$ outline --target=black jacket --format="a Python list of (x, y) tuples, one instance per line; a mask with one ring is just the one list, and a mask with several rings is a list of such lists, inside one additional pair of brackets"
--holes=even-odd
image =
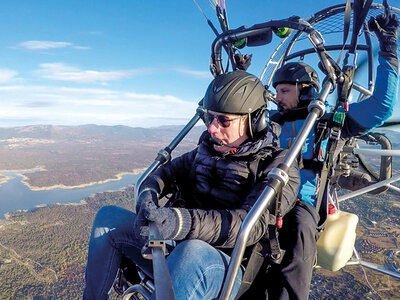
[[(222, 154), (214, 150), (213, 145), (209, 139), (204, 139), (197, 148), (174, 159), (165, 165), (161, 167), (142, 184), (141, 189), (149, 187), (158, 191), (162, 196), (171, 192), (178, 188), (180, 193), (180, 206), (189, 209), (192, 219), (192, 227), (186, 239), (201, 239), (214, 246), (225, 248), (233, 248), (238, 233), (243, 220), (267, 184), (267, 175), (271, 169), (277, 166), (285, 156), (286, 150), (282, 150), (277, 147), (276, 135), (269, 131), (255, 141), (249, 140), (233, 151)], [(299, 183), (299, 174), (297, 164), (289, 169), (290, 182), (283, 188), (281, 209), (284, 216), (295, 204)], [(271, 213), (275, 213), (275, 205), (271, 206), (264, 214), (251, 233), (248, 245), (254, 244), (267, 233), (268, 224), (275, 223), (275, 218)], [(252, 171), (255, 165), (257, 170)]]

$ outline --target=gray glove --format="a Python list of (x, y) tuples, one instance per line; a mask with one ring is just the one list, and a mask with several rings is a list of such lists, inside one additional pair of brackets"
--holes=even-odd
[[(156, 208), (152, 207), (144, 210), (144, 214), (145, 218), (149, 221), (156, 223), (158, 229), (162, 239), (167, 240), (181, 240), (185, 238), (189, 232), (192, 224), (192, 219), (189, 210), (182, 208), (168, 208), (164, 207)], [(141, 230), (141, 235), (148, 235), (148, 227)]]
[(152, 189), (145, 189), (141, 192), (140, 193), (136, 202), (136, 210), (137, 214), (138, 214), (142, 205), (148, 205), (151, 203), (153, 203), (156, 207), (158, 204), (158, 195), (156, 191)]
[(371, 17), (368, 23), (369, 30), (374, 32), (379, 40), (380, 50), (379, 54), (384, 58), (392, 62), (391, 60), (395, 60), (396, 69), (398, 64), (397, 59), (397, 50), (398, 30), (399, 22), (397, 16), (394, 14), (392, 14), (387, 17), (381, 14), (375, 18)]
[(152, 209), (156, 209), (157, 207), (156, 203), (158, 203), (158, 195), (154, 190), (148, 189), (140, 193), (136, 202), (136, 210), (137, 214), (135, 222), (134, 229), (135, 236), (139, 239), (144, 238), (142, 237), (148, 236), (148, 221), (145, 215), (148, 210)]

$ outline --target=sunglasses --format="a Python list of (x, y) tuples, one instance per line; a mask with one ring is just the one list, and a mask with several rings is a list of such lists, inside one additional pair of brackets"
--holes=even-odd
[(207, 127), (209, 127), (214, 120), (215, 119), (216, 119), (218, 124), (224, 128), (226, 128), (230, 126), (231, 121), (233, 121), (241, 118), (244, 116), (241, 116), (234, 118), (229, 119), (227, 116), (223, 115), (215, 115), (209, 112), (205, 112), (203, 116), (203, 120)]

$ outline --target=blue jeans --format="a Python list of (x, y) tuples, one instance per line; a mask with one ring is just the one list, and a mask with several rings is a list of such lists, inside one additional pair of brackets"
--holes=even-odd
[[(84, 299), (108, 299), (108, 293), (114, 281), (123, 255), (127, 256), (147, 274), (152, 274), (152, 262), (143, 258), (140, 250), (147, 241), (137, 239), (133, 231), (136, 215), (130, 211), (114, 206), (106, 206), (99, 210), (94, 221), (90, 238), (86, 271), (86, 286), (84, 292)], [(177, 300), (196, 299), (215, 299), (219, 295), (228, 266), (230, 257), (202, 240), (185, 240), (176, 246), (166, 260), (171, 276), (174, 290)], [(242, 273), (239, 271), (232, 294), (231, 300), (239, 290)]]

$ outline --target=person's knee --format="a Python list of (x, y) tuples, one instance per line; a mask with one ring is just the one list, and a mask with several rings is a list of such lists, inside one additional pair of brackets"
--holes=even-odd
[(301, 234), (309, 236), (315, 236), (317, 228), (316, 229), (316, 225), (314, 222), (306, 221), (308, 220), (304, 220), (297, 223), (296, 224), (296, 230), (298, 234)]
[(203, 270), (204, 268), (208, 269), (212, 266), (218, 268), (225, 271), (229, 263), (229, 258), (218, 250), (207, 243), (203, 241), (199, 240), (187, 240), (178, 244), (176, 248), (173, 250), (168, 258), (168, 265), (174, 265), (174, 268), (182, 270), (184, 269), (190, 272), (197, 272), (193, 269), (199, 269)]
[(106, 205), (108, 206), (104, 206), (99, 209), (96, 215), (96, 217), (99, 216), (114, 214), (114, 213), (119, 211), (123, 208), (117, 206), (111, 205)]
[(104, 206), (100, 208), (96, 214), (94, 221), (94, 224), (99, 223), (103, 222), (102, 221), (110, 219), (110, 216), (113, 216), (117, 212), (119, 208), (116, 206)]
[(316, 248), (316, 238), (317, 230), (315, 221), (313, 215), (306, 209), (300, 206), (297, 206), (292, 217), (290, 224), (286, 224), (286, 230), (279, 235), (281, 247), (286, 250), (286, 259), (293, 262), (298, 260), (298, 263), (306, 261), (313, 261), (315, 256)]
[(196, 251), (205, 247), (206, 248), (211, 247), (209, 244), (201, 240), (193, 239), (188, 239), (190, 240), (185, 240), (179, 243), (174, 250), (174, 251), (187, 252)]
[[(97, 238), (103, 236), (110, 233), (118, 228), (126, 227), (133, 227), (129, 225), (134, 221), (134, 214), (127, 210), (120, 207), (114, 206), (103, 206), (97, 213), (93, 222), (92, 233), (92, 237)], [(130, 230), (133, 228), (129, 228)]]
[[(179, 244), (171, 253), (167, 260), (168, 265), (173, 282), (176, 291), (177, 299), (215, 299), (219, 294), (228, 265), (229, 261), (229, 257), (209, 244), (200, 240), (185, 240)], [(236, 294), (239, 288), (242, 273), (240, 271), (235, 284), (234, 293)]]
[(315, 234), (317, 227), (318, 217), (317, 213), (314, 208), (305, 203), (301, 203), (294, 208), (294, 214), (292, 222), (293, 222), (292, 226), (296, 227), (298, 232), (310, 233)]
[(197, 261), (202, 262), (209, 256), (210, 252), (218, 251), (211, 246), (207, 243), (201, 240), (185, 240), (177, 245), (177, 246), (170, 255), (182, 257), (182, 259), (187, 258), (195, 265)]

